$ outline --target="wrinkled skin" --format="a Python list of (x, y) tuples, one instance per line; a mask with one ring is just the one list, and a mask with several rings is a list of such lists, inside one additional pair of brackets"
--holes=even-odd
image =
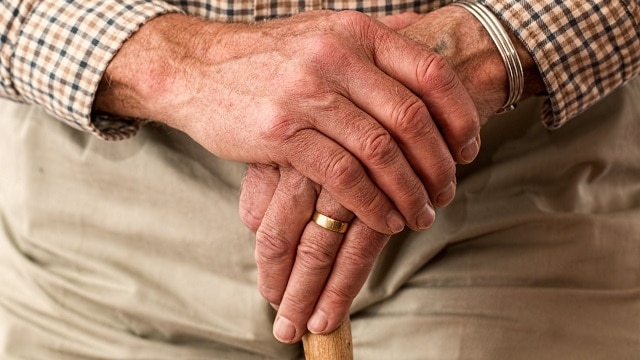
[[(181, 15), (164, 15), (149, 22), (128, 40), (110, 64), (95, 100), (96, 109), (118, 115), (154, 120), (183, 131), (214, 154), (225, 159), (250, 163), (241, 198), (241, 218), (257, 234), (256, 251), (259, 289), (265, 298), (279, 309), (274, 328), (275, 337), (284, 342), (297, 342), (308, 328), (315, 332), (328, 332), (340, 323), (389, 237), (407, 225), (415, 230), (427, 229), (435, 219), (434, 207), (448, 205), (455, 193), (455, 163), (469, 163), (478, 154), (480, 125), (506, 98), (503, 64), (482, 36), (467, 36), (481, 52), (458, 56), (465, 44), (442, 45), (442, 30), (461, 23), (446, 17), (403, 15), (377, 21), (359, 13), (319, 11), (258, 24), (234, 24), (214, 23)], [(331, 233), (308, 221), (315, 208), (327, 215), (352, 224), (345, 235)], [(479, 65), (498, 65), (502, 72), (482, 71), (480, 77), (468, 76)], [(464, 26), (464, 31), (481, 33), (472, 26)], [(455, 10), (465, 25), (473, 23)]]
[[(331, 192), (292, 169), (251, 164), (246, 174), (241, 200), (241, 216), (246, 225), (257, 233), (256, 256), (259, 272), (258, 284), (263, 296), (279, 309), (274, 326), (274, 335), (283, 342), (296, 342), (307, 329), (315, 333), (325, 333), (335, 329), (346, 315), (352, 301), (364, 283), (374, 263), (390, 236), (369, 227), (332, 197)], [(507, 96), (506, 75), (502, 61), (494, 46), (478, 22), (463, 10), (449, 7), (427, 15), (405, 14), (383, 18), (381, 21), (426, 48), (436, 49), (446, 57), (471, 95), (482, 125), (503, 104)], [(480, 145), (480, 137), (476, 136), (465, 154), (457, 153), (458, 148), (448, 135), (451, 128), (444, 119), (436, 119), (443, 138), (447, 141), (452, 157), (461, 165), (470, 162), (476, 155)], [(315, 209), (335, 219), (351, 222), (350, 230), (344, 235), (330, 232), (308, 221)], [(534, 69), (525, 97), (545, 89), (527, 52), (519, 48), (526, 69)], [(455, 182), (431, 201), (437, 206), (445, 206), (454, 198)]]

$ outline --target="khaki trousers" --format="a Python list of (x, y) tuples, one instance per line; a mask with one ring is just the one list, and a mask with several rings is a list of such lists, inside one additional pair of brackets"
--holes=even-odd
[[(254, 235), (243, 227), (238, 216), (238, 193), (244, 166), (215, 158), (178, 131), (148, 124), (134, 139), (109, 143), (72, 129), (52, 119), (36, 107), (0, 101), (0, 359), (300, 359), (300, 345), (281, 345), (270, 335), (274, 313), (255, 288)], [(351, 310), (355, 359), (640, 359), (640, 82), (637, 78), (558, 131), (549, 132), (539, 123), (540, 100), (527, 101), (516, 111), (493, 119), (484, 127), (482, 150), (476, 163), (459, 168), (459, 189), (451, 206), (438, 210), (436, 224), (424, 233), (405, 232), (390, 241)]]

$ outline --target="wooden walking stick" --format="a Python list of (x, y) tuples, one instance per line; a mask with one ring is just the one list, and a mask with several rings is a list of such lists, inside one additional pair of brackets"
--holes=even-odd
[(303, 336), (303, 346), (306, 360), (353, 360), (352, 338), (350, 320), (348, 315), (340, 326), (334, 332), (324, 335), (317, 335), (308, 333)]

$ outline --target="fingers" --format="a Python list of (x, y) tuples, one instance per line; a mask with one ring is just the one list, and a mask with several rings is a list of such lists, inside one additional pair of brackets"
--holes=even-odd
[[(298, 244), (293, 267), (282, 300), (279, 305), (278, 312), (274, 324), (274, 336), (279, 340), (286, 343), (297, 342), (307, 330), (306, 324), (323, 289), (331, 271), (335, 257), (340, 250), (342, 241), (345, 235), (340, 233), (331, 231), (311, 221), (306, 226)], [(333, 219), (345, 222), (350, 221), (353, 216), (350, 212), (333, 200), (326, 191), (321, 191), (316, 206), (317, 211)], [(345, 308), (337, 309), (344, 314)], [(351, 232), (350, 228), (347, 233)]]
[[(363, 34), (363, 48), (369, 48), (371, 59), (363, 59), (356, 56), (341, 58), (343, 71), (323, 72), (336, 86), (335, 91), (342, 94), (358, 108), (378, 122), (383, 129), (370, 133), (378, 136), (375, 141), (362, 141), (358, 144), (339, 136), (345, 133), (343, 122), (319, 122), (313, 124), (319, 131), (334, 139), (359, 159), (379, 187), (392, 201), (404, 217), (408, 225), (416, 230), (428, 227), (433, 220), (432, 206), (423, 197), (424, 191), (417, 191), (409, 198), (405, 197), (402, 190), (393, 184), (388, 172), (386, 176), (374, 175), (372, 169), (381, 169), (380, 162), (393, 160), (397, 168), (401, 168), (406, 160), (411, 166), (410, 171), (415, 172), (424, 185), (430, 200), (435, 206), (444, 206), (451, 201), (455, 192), (455, 162), (466, 163), (475, 157), (478, 145), (475, 140), (479, 132), (479, 118), (474, 103), (453, 70), (443, 57), (419, 44), (392, 31), (375, 21), (356, 14), (347, 12), (339, 18)], [(360, 129), (363, 117), (355, 117), (347, 124), (353, 129)], [(393, 146), (400, 146), (401, 152), (392, 152), (386, 138), (393, 138)], [(395, 162), (398, 153), (405, 157), (403, 162)], [(387, 157), (381, 157), (381, 149), (386, 149)], [(415, 190), (420, 187), (414, 186), (410, 190)]]
[[(422, 210), (409, 213), (395, 203), (405, 217), (408, 225), (415, 230), (425, 229), (431, 225), (435, 217), (432, 205), (443, 206), (449, 203), (453, 196), (451, 185), (455, 178), (455, 160), (423, 100), (393, 78), (386, 76), (374, 76), (378, 69), (373, 65), (360, 68), (358, 76), (348, 75), (346, 81), (349, 91), (348, 95), (351, 100), (381, 123), (402, 150), (401, 152), (412, 166), (411, 170), (420, 176), (419, 182), (428, 190), (428, 198), (422, 198), (422, 193), (413, 189), (413, 209), (417, 208), (417, 201), (424, 201)], [(376, 183), (387, 193), (394, 189), (393, 184)], [(357, 89), (369, 89), (366, 93)], [(372, 174), (377, 181), (380, 177)], [(415, 217), (406, 217), (411, 214)]]
[(266, 300), (275, 305), (280, 303), (290, 275), (296, 255), (296, 249), (303, 230), (311, 217), (316, 201), (318, 186), (292, 169), (282, 168), (280, 175), (280, 179), (270, 204), (265, 213), (260, 226), (256, 234), (256, 242), (255, 257), (258, 271), (257, 276), (258, 287), (261, 294)]
[[(391, 236), (373, 231), (356, 218), (344, 238), (339, 234), (333, 234), (310, 229), (313, 224), (308, 225), (304, 235), (309, 243), (318, 242), (322, 245), (315, 244), (310, 246), (323, 248), (322, 256), (298, 252), (298, 257), (283, 299), (279, 307), (274, 327), (274, 335), (280, 341), (289, 343), (298, 341), (307, 329), (314, 333), (328, 333), (335, 329), (348, 313), (351, 304), (366, 280), (377, 257)], [(334, 246), (340, 246), (339, 251), (332, 250)], [(337, 245), (342, 239), (342, 243)]]
[[(339, 139), (351, 154), (363, 161), (369, 176), (375, 184), (393, 203), (410, 227), (417, 230), (427, 229), (433, 222), (436, 216), (423, 180), (418, 177), (394, 138), (383, 126), (389, 123), (379, 104), (391, 104), (399, 101), (403, 103), (393, 107), (401, 109), (402, 116), (411, 117), (411, 127), (405, 137), (413, 140), (409, 146), (424, 149), (427, 142), (431, 142), (429, 157), (423, 157), (422, 162), (429, 166), (429, 177), (426, 186), (442, 186), (431, 180), (446, 177), (447, 182), (452, 177), (450, 169), (448, 173), (442, 173), (440, 163), (449, 163), (452, 170), (455, 165), (443, 140), (431, 121), (424, 121), (428, 114), (421, 100), (403, 88), (395, 92), (389, 92), (384, 81), (390, 86), (398, 86), (397, 82), (385, 76), (376, 84), (362, 84), (371, 80), (350, 80), (356, 86), (366, 86), (372, 89), (367, 97), (357, 95), (355, 101), (360, 107), (349, 106), (352, 99), (343, 98), (330, 110), (319, 113), (313, 124), (329, 137)], [(355, 213), (357, 217), (379, 232), (393, 233), (376, 225), (376, 221), (383, 213), (376, 209), (363, 209), (361, 205), (353, 202), (363, 198), (337, 194), (331, 184), (335, 178), (329, 178), (322, 185), (334, 195), (337, 201)], [(345, 131), (322, 120), (329, 118), (338, 119), (340, 123), (349, 122)], [(375, 81), (375, 71), (372, 67), (366, 70), (362, 68), (358, 73)], [(379, 115), (382, 120), (371, 118), (366, 112)]]
[[(364, 156), (367, 171), (359, 160), (328, 137), (322, 136), (315, 130), (302, 130), (290, 141), (291, 165), (302, 174), (319, 184), (334, 196), (336, 200), (352, 211), (368, 225), (380, 232), (389, 234), (401, 231), (405, 224), (404, 218), (376, 184), (391, 184), (391, 188), (385, 189), (408, 213), (416, 211), (413, 204), (419, 203), (416, 198), (420, 192), (414, 189), (421, 189), (420, 183), (395, 144), (391, 142), (386, 144), (388, 151), (380, 151)], [(339, 133), (341, 141), (351, 147), (353, 152), (361, 152), (360, 145), (368, 145), (352, 129)], [(369, 173), (379, 175), (378, 183), (373, 182)], [(368, 122), (354, 120), (354, 126), (358, 123), (363, 124)], [(374, 144), (369, 145), (375, 148), (378, 143), (374, 137)], [(400, 178), (397, 173), (406, 174), (406, 178)], [(398, 185), (408, 184), (406, 189)], [(347, 103), (344, 108), (349, 108)], [(390, 171), (384, 169), (395, 169)]]
[(340, 249), (335, 259), (328, 279), (316, 304), (313, 312), (307, 323), (307, 329), (313, 333), (329, 333), (339, 326), (342, 320), (346, 317), (352, 302), (364, 284), (376, 260), (391, 236), (376, 232), (357, 219), (351, 224), (350, 230), (343, 239)]
[(260, 164), (249, 164), (242, 183), (239, 205), (239, 214), (241, 219), (246, 226), (254, 232), (257, 231), (260, 225), (275, 192), (280, 178), (280, 173), (278, 168), (272, 166)]
[[(445, 137), (455, 160), (462, 163), (469, 163), (476, 155), (478, 151), (473, 151), (475, 138), (479, 134), (480, 120), (475, 105), (453, 69), (448, 63), (445, 58), (421, 45), (398, 34), (391, 32), (382, 32), (374, 50), (376, 64), (386, 73), (406, 86), (421, 98), (427, 106), (432, 117), (438, 124)], [(372, 27), (372, 31), (377, 31), (377, 27)]]
[(444, 136), (456, 161), (463, 164), (473, 161), (478, 154), (479, 146), (480, 118), (474, 103), (459, 79), (444, 57), (437, 55), (426, 65), (420, 76), (425, 84), (429, 84), (420, 95), (428, 107), (431, 114), (438, 124), (440, 129)]
[(318, 186), (291, 168), (282, 168), (279, 175), (274, 174), (270, 167), (250, 166), (245, 183), (248, 190), (257, 189), (250, 183), (263, 174), (267, 179), (280, 178), (273, 194), (272, 201), (265, 212), (256, 236), (256, 260), (258, 268), (258, 287), (263, 297), (279, 310), (274, 323), (274, 335), (278, 340), (288, 343), (299, 341), (308, 328), (317, 333), (327, 332), (338, 326), (367, 277), (374, 262), (390, 236), (375, 232), (358, 219), (353, 220), (346, 234), (331, 231), (310, 220), (314, 207), (321, 213), (333, 219), (349, 223), (353, 218), (353, 214), (334, 200), (327, 191), (321, 191), (318, 197)]

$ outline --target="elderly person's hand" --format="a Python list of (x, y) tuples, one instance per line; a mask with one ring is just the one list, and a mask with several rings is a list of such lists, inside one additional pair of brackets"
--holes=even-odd
[[(342, 222), (351, 222), (352, 215), (319, 186), (292, 169), (255, 165), (251, 165), (247, 171), (241, 197), (241, 218), (257, 234), (256, 255), (259, 287), (264, 297), (279, 309), (274, 326), (274, 335), (281, 341), (294, 343), (308, 330), (317, 333), (325, 333), (336, 328), (347, 313), (351, 303), (366, 279), (377, 257), (391, 236), (371, 230), (356, 217), (345, 234), (332, 232), (309, 220), (316, 211)], [(438, 50), (451, 62), (471, 94), (478, 109), (483, 123), (504, 104), (508, 89), (504, 65), (491, 40), (480, 24), (464, 9), (448, 7), (426, 15), (404, 14), (380, 19), (385, 23), (421, 44)], [(523, 98), (542, 91), (544, 87), (531, 59), (521, 46), (517, 46), (526, 71), (528, 81)], [(439, 206), (445, 206), (452, 198), (435, 203)], [(447, 132), (448, 126), (442, 126), (443, 132)]]
[[(258, 268), (258, 284), (261, 295), (279, 310), (274, 325), (274, 335), (280, 341), (289, 343), (298, 341), (308, 329), (318, 334), (333, 329), (345, 318), (352, 301), (364, 283), (374, 263), (390, 236), (374, 231), (331, 197), (329, 193), (293, 169), (252, 164), (246, 174), (241, 197), (241, 216), (245, 222), (256, 234), (256, 260)], [(315, 210), (333, 219), (350, 224), (346, 233), (328, 230), (309, 220)]]
[(474, 158), (477, 152), (475, 140), (479, 130), (478, 116), (471, 99), (451, 68), (441, 56), (399, 35), (375, 20), (356, 12), (310, 12), (284, 19), (256, 24), (215, 23), (176, 14), (160, 16), (146, 24), (124, 45), (108, 68), (95, 102), (96, 109), (118, 115), (159, 121), (185, 132), (215, 155), (229, 160), (291, 167), (328, 191), (363, 222), (378, 232), (389, 234), (401, 231), (405, 224), (416, 229), (424, 229), (434, 221), (433, 202), (447, 202), (454, 192), (455, 160)]

